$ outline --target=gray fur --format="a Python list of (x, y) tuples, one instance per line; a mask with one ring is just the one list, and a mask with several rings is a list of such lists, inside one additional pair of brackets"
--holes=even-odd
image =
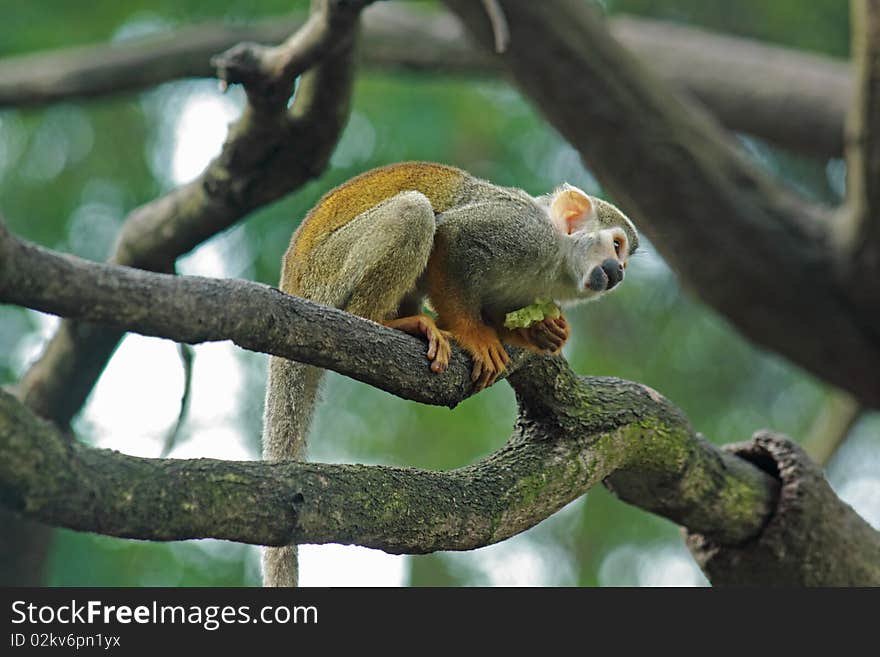
[(449, 269), (459, 290), (487, 318), (498, 322), (507, 313), (534, 303), (536, 299), (547, 298), (569, 304), (598, 298), (603, 292), (596, 292), (586, 286), (590, 271), (613, 253), (611, 230), (621, 228), (627, 236), (630, 255), (638, 244), (637, 232), (628, 218), (612, 204), (590, 196), (595, 211), (584, 228), (570, 235), (561, 234), (549, 219), (549, 206), (552, 195), (535, 199), (522, 190), (483, 183), (472, 186), (470, 196), (461, 204), (437, 216), (437, 233), (446, 243), (450, 261)]
[(627, 235), (629, 243), (628, 255), (632, 255), (638, 247), (639, 241), (637, 230), (629, 218), (613, 204), (595, 197), (590, 197), (594, 205), (596, 219), (603, 227), (613, 227), (618, 226), (622, 228)]

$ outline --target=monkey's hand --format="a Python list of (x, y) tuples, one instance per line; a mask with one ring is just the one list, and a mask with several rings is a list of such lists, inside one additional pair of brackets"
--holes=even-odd
[(410, 316), (381, 322), (387, 327), (397, 329), (416, 336), (424, 336), (428, 341), (427, 357), (431, 362), (431, 370), (436, 373), (441, 373), (447, 369), (451, 353), (451, 349), (449, 339), (451, 334), (438, 328), (433, 318), (424, 314)]
[(506, 329), (502, 337), (503, 341), (513, 345), (523, 347), (542, 354), (558, 354), (570, 336), (570, 327), (564, 316), (560, 315), (559, 317), (553, 318), (548, 317), (525, 328), (511, 330)]
[(534, 324), (527, 329), (521, 329), (528, 333), (529, 341), (537, 348), (544, 351), (548, 351), (552, 354), (558, 353), (566, 343), (570, 335), (570, 327), (564, 316), (561, 315), (556, 318), (547, 318), (540, 322)]

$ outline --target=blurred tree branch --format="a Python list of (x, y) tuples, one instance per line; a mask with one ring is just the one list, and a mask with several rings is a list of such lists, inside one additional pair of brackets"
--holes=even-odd
[(862, 416), (865, 409), (851, 395), (838, 391), (831, 396), (819, 413), (803, 442), (805, 450), (816, 463), (822, 466), (827, 466), (838, 449), (846, 440), (854, 426)]
[[(511, 33), (510, 49), (499, 58), (520, 87), (579, 152), (602, 186), (652, 240), (683, 282), (728, 319), (749, 339), (784, 355), (796, 363), (849, 392), (868, 407), (880, 407), (880, 315), (876, 311), (876, 300), (851, 297), (847, 280), (838, 274), (838, 256), (828, 235), (831, 215), (793, 195), (759, 170), (705, 111), (675, 95), (612, 38), (594, 6), (574, 0), (559, 0), (553, 3), (503, 2)], [(492, 40), (485, 17), (464, 0), (445, 0), (488, 51)], [(816, 334), (834, 336), (816, 349)], [(553, 48), (539, 48), (532, 44), (553, 44)]]
[(848, 62), (744, 38), (728, 36), (678, 24), (630, 18), (615, 18), (608, 21), (609, 32), (634, 54), (646, 68), (673, 88), (701, 101), (720, 123), (731, 130), (750, 134), (797, 153), (818, 158), (840, 157), (843, 151), (843, 124), (852, 89), (852, 76)]
[(211, 63), (217, 70), (217, 76), (223, 84), (242, 84), (247, 92), (250, 107), (255, 107), (275, 113), (282, 112), (294, 90), (296, 80), (300, 75), (325, 58), (352, 44), (354, 39), (354, 28), (362, 10), (375, 0), (321, 0), (313, 3), (313, 10), (304, 24), (293, 32), (284, 42), (274, 47), (245, 42), (239, 43), (228, 50), (211, 58)]
[[(840, 211), (835, 238), (840, 250), (837, 264), (847, 284), (847, 294), (853, 305), (868, 305), (874, 308), (874, 318), (880, 317), (876, 310), (880, 301), (880, 2), (876, 0), (851, 0), (853, 62), (855, 74), (855, 96), (847, 118), (846, 148), (847, 162), (847, 205)], [(876, 320), (871, 327), (876, 331)]]
[[(576, 376), (561, 357), (549, 358), (519, 352), (507, 377), (516, 393), (520, 411), (513, 436), (502, 449), (474, 465), (449, 472), (367, 466), (302, 463), (249, 463), (206, 460), (142, 459), (68, 442), (52, 424), (40, 420), (12, 396), (0, 392), (0, 502), (28, 516), (57, 525), (119, 536), (158, 540), (212, 537), (261, 544), (350, 542), (401, 554), (470, 549), (496, 542), (529, 528), (603, 480), (621, 499), (685, 525), (709, 575), (721, 582), (807, 584), (880, 584), (880, 534), (840, 501), (798, 448), (775, 436), (771, 444), (800, 469), (775, 467), (770, 458), (747, 460), (718, 450), (694, 433), (682, 412), (649, 387), (616, 379)], [(429, 373), (422, 341), (349, 314), (288, 295), (256, 283), (159, 274), (63, 256), (16, 239), (0, 223), (0, 300), (186, 342), (231, 339), (240, 345), (334, 369), (408, 399), (452, 406), (470, 394), (467, 357), (457, 348), (449, 371), (441, 376)], [(780, 516), (776, 477), (783, 477), (782, 500), (805, 484), (810, 483), (807, 500)], [(720, 556), (761, 546), (760, 564), (753, 559), (714, 572)], [(841, 523), (847, 530), (845, 547), (841, 545)], [(776, 569), (785, 576), (766, 577)], [(764, 526), (776, 528), (767, 538)]]
[[(351, 56), (357, 15), (365, 2), (351, 3), (334, 0), (314, 0), (318, 13), (332, 15), (333, 39), (325, 39), (316, 48), (323, 51), (324, 59), (304, 76), (292, 107), (287, 111), (284, 102), (249, 104), (231, 129), (220, 155), (193, 181), (133, 211), (126, 220), (110, 262), (157, 271), (172, 271), (175, 259), (242, 218), (251, 211), (300, 187), (323, 170), (348, 116), (352, 81)], [(64, 321), (40, 357), (22, 379), (18, 395), (39, 414), (64, 427), (80, 409), (123, 335), (118, 331), (85, 323)], [(263, 79), (258, 76), (249, 81), (252, 89), (291, 88), (297, 68), (281, 67)], [(289, 52), (285, 49), (256, 52), (255, 61), (269, 60)], [(323, 28), (313, 23), (307, 26), (313, 36)], [(312, 48), (307, 53), (307, 60), (313, 62), (317, 52)], [(295, 50), (289, 61), (296, 64)], [(249, 93), (251, 100), (259, 94)]]
[[(796, 152), (824, 158), (843, 154), (843, 120), (852, 86), (848, 64), (835, 59), (689, 27), (643, 19), (620, 17), (608, 21), (610, 30), (642, 63), (678, 90), (699, 99), (727, 128), (754, 135)], [(33, 106), (70, 99), (95, 97), (145, 89), (170, 80), (191, 77), (215, 77), (215, 68), (209, 61), (214, 54), (243, 41), (279, 43), (304, 23), (302, 16), (270, 18), (247, 26), (216, 24), (188, 27), (146, 39), (33, 54), (0, 60), (0, 107)], [(446, 15), (430, 16), (399, 6), (377, 5), (366, 12), (361, 59), (367, 66), (470, 75), (498, 74), (500, 62), (469, 44), (458, 21)]]

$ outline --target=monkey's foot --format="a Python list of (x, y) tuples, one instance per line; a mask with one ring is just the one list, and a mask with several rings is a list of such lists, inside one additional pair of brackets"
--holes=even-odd
[(469, 327), (469, 330), (460, 331), (452, 330), (454, 339), (471, 355), (474, 362), (471, 379), (477, 391), (492, 385), (505, 370), (510, 359), (495, 330), (487, 326)]
[(428, 341), (427, 357), (431, 362), (430, 369), (437, 374), (447, 370), (451, 353), (450, 334), (438, 328), (433, 318), (424, 314), (410, 316), (384, 321), (383, 325), (417, 336), (424, 336)]
[(561, 315), (557, 318), (547, 318), (526, 328), (506, 332), (503, 337), (504, 341), (510, 344), (527, 348), (533, 351), (544, 354), (555, 354), (559, 352), (567, 341), (570, 335), (570, 327), (565, 317)]

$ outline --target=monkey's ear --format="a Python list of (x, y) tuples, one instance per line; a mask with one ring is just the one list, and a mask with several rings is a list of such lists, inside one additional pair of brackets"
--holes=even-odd
[(571, 234), (580, 229), (590, 218), (593, 213), (593, 204), (589, 196), (581, 190), (571, 185), (565, 184), (554, 192), (550, 206), (550, 217), (553, 223), (559, 231), (565, 234)]

